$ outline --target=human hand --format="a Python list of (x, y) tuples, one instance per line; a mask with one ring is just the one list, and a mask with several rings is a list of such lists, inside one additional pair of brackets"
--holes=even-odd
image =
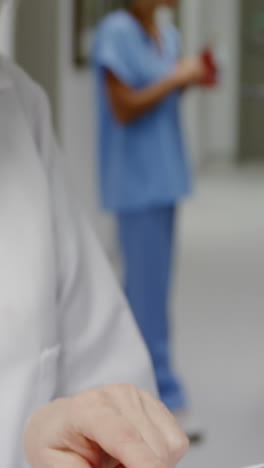
[(133, 386), (125, 384), (108, 386), (97, 390), (88, 391), (72, 398), (56, 400), (37, 412), (30, 421), (25, 438), (25, 447), (29, 463), (32, 468), (157, 468), (174, 468), (185, 454), (188, 447), (188, 440), (177, 424), (176, 420), (162, 404), (150, 396), (147, 392), (138, 390)]
[(207, 70), (202, 57), (198, 56), (198, 57), (183, 59), (179, 62), (178, 62), (173, 71), (173, 76), (175, 80), (176, 86), (180, 86), (184, 88), (193, 85), (200, 83), (204, 78), (207, 72)]

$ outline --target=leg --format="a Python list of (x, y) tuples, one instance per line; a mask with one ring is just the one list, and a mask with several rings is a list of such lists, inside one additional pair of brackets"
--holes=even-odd
[(133, 213), (120, 214), (118, 220), (120, 239), (125, 266), (126, 282), (126, 292), (137, 322), (149, 349), (152, 358), (162, 400), (168, 408), (172, 410), (184, 408), (186, 403), (183, 389), (180, 382), (173, 373), (170, 362), (169, 324), (168, 307), (168, 297), (170, 278), (175, 207), (169, 207)]

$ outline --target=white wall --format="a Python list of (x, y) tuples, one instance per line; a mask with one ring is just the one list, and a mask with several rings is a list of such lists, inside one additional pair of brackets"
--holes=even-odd
[(221, 84), (216, 92), (209, 93), (212, 95), (207, 96), (205, 105), (206, 113), (206, 128), (204, 134), (204, 138), (206, 142), (206, 153), (212, 158), (232, 162), (237, 153), (238, 145), (238, 141), (239, 75), (239, 34), (240, 0), (206, 0), (209, 19), (203, 30), (208, 31), (214, 42), (222, 65), (222, 69)]
[(197, 53), (207, 43), (212, 45), (219, 59), (221, 70), (221, 78), (220, 85), (216, 91), (208, 91), (200, 93), (193, 93), (188, 99), (186, 107), (186, 114), (192, 152), (194, 156), (194, 161), (199, 165), (205, 162), (218, 160), (231, 163), (236, 154), (238, 145), (238, 120), (237, 116), (238, 108), (239, 74), (239, 10), (240, 4), (239, 0), (182, 0), (182, 23), (184, 35), (185, 50), (189, 54)]
[[(203, 126), (200, 117), (203, 107), (203, 96), (201, 91), (196, 90), (194, 91), (189, 91), (185, 97), (184, 110), (186, 132), (189, 142), (189, 147), (195, 167), (199, 167), (204, 159), (205, 155), (204, 141), (202, 131)], [(185, 0), (180, 3), (181, 32), (183, 36), (183, 42), (184, 54), (191, 56), (195, 54), (202, 49), (204, 42), (203, 31), (202, 27), (203, 23), (203, 4), (204, 0)]]

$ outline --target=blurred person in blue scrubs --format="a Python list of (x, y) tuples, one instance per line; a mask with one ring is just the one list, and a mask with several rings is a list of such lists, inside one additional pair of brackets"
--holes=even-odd
[[(185, 414), (188, 404), (183, 384), (172, 368), (170, 354), (168, 300), (175, 225), (179, 224), (179, 211), (182, 200), (192, 191), (192, 181), (182, 128), (180, 103), (183, 90), (201, 83), (205, 76), (206, 71), (201, 57), (183, 58), (179, 33), (171, 21), (166, 21), (166, 12), (178, 3), (174, 0), (131, 0), (124, 3), (124, 8), (111, 13), (100, 23), (95, 37), (93, 53), (98, 95), (99, 127), (99, 158), (101, 194), (103, 209), (116, 214), (125, 270), (125, 290), (137, 321), (151, 354), (162, 401), (175, 414)], [(199, 434), (188, 434), (195, 438)]]

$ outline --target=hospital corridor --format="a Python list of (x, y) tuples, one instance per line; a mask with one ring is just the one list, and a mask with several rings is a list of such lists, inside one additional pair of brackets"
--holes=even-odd
[[(0, 293), (0, 403), (8, 429), (0, 434), (0, 453), (6, 453), (2, 468), (38, 468), (43, 436), (46, 449), (70, 466), (68, 455), (85, 466), (102, 467), (101, 454), (105, 459), (104, 467), (143, 466), (135, 457), (131, 463), (120, 456), (112, 427), (99, 404), (96, 408), (103, 420), (98, 423), (96, 411), (91, 411), (91, 438), (81, 429), (72, 445), (63, 432), (75, 438), (72, 422), (53, 409), (62, 396), (65, 403), (77, 401), (81, 394), (105, 396), (127, 430), (133, 428), (161, 467), (176, 464), (181, 468), (264, 468), (264, 427), (264, 0), (0, 0), (0, 178), (0, 276), (4, 285)], [(32, 463), (24, 450), (25, 423), (43, 404), (52, 409), (47, 418), (28, 437)], [(190, 440), (190, 450), (183, 459), (169, 446), (168, 428), (176, 433), (183, 453)], [(49, 424), (64, 442), (53, 442)], [(56, 414), (58, 427), (48, 422)], [(74, 417), (75, 411), (63, 412)], [(64, 165), (69, 176), (64, 178)], [(158, 397), (163, 406), (152, 399)]]

